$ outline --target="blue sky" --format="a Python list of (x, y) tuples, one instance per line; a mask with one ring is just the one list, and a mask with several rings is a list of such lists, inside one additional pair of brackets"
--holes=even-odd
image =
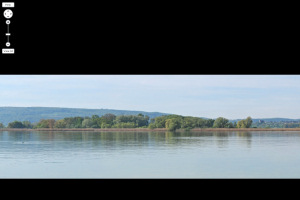
[(262, 118), (281, 117), (297, 119), (300, 118), (300, 75), (0, 75), (0, 106), (6, 106), (31, 107), (35, 106), (50, 107), (89, 108), (99, 108), (161, 112), (177, 114), (186, 116), (209, 117), (207, 118), (225, 117), (229, 119), (236, 119), (245, 118), (250, 115), (253, 118)]

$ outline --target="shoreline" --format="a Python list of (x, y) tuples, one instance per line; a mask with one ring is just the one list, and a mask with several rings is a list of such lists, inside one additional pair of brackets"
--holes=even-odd
[[(154, 132), (165, 131), (163, 132), (169, 131), (165, 128), (158, 128), (154, 129), (144, 128), (103, 128), (105, 129), (97, 128), (55, 128), (51, 129), (51, 128), (36, 129), (16, 128), (1, 128), (0, 131), (82, 131), (103, 132), (108, 132), (106, 131), (115, 132), (115, 131), (122, 132), (131, 132), (135, 131), (142, 132)], [(199, 132), (210, 131), (208, 132), (215, 131), (300, 131), (300, 128), (195, 128), (187, 130), (183, 129), (178, 129), (174, 132), (192, 131), (190, 132)]]

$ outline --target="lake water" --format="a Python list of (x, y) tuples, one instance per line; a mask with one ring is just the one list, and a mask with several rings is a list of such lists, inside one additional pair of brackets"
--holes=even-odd
[(179, 133), (165, 132), (44, 132), (0, 131), (0, 178), (300, 178), (300, 132), (275, 131), (257, 132), (183, 132)]

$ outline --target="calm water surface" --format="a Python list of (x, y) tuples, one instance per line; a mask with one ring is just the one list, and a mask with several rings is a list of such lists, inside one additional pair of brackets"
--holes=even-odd
[(0, 131), (0, 178), (300, 178), (300, 132), (262, 132), (185, 132), (181, 133), (161, 132), (26, 132)]

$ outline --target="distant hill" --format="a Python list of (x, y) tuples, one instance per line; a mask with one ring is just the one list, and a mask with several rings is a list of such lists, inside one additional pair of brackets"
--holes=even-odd
[[(105, 109), (94, 109), (72, 108), (46, 107), (0, 107), (0, 122), (7, 126), (9, 122), (18, 121), (29, 121), (32, 123), (40, 121), (42, 119), (53, 119), (57, 120), (62, 119), (66, 117), (74, 117), (78, 116), (83, 117), (87, 116), (90, 117), (93, 115), (97, 115), (101, 116), (108, 113), (111, 113), (115, 115), (137, 115), (140, 113), (144, 115), (148, 115), (151, 118), (153, 118), (164, 115), (169, 115), (169, 113), (154, 112), (136, 111), (125, 110)], [(278, 118), (252, 118), (254, 124), (260, 120), (267, 122), (282, 122), (300, 121), (300, 119)], [(229, 122), (237, 122), (243, 119), (233, 119)], [(200, 117), (204, 119), (210, 119), (205, 117)]]
[[(260, 120), (262, 120), (266, 122), (283, 122), (283, 121), (287, 122), (296, 121), (300, 121), (300, 119), (296, 119), (282, 118), (252, 118), (253, 123), (255, 123), (259, 121)], [(242, 120), (243, 119), (233, 119), (235, 120), (230, 120), (228, 121), (235, 122)]]
[(255, 119), (256, 121), (253, 120), (254, 122), (258, 122), (260, 120), (262, 120), (266, 122), (272, 122), (270, 121), (275, 122), (290, 121), (300, 121), (300, 119), (296, 119), (282, 118), (263, 118), (261, 119)]
[(151, 118), (153, 118), (164, 115), (168, 115), (168, 113), (153, 112), (137, 111), (124, 110), (104, 109), (92, 109), (70, 108), (46, 107), (0, 107), (0, 122), (7, 126), (11, 122), (16, 120), (19, 121), (29, 121), (32, 123), (40, 121), (42, 119), (56, 119), (54, 120), (62, 119), (66, 117), (73, 117), (78, 116), (83, 117), (87, 116), (90, 117), (93, 115), (97, 115), (101, 116), (105, 114), (110, 113), (116, 115), (137, 115), (140, 113), (144, 115), (148, 115)]

